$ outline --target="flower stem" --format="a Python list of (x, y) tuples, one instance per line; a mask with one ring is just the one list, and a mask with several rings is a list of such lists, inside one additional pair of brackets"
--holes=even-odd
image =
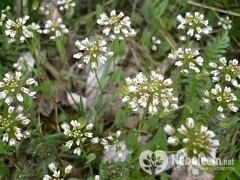
[[(87, 157), (87, 154), (83, 147), (82, 142), (80, 141), (79, 145), (82, 152), (85, 158)], [(91, 176), (95, 177), (94, 176), (93, 169), (90, 163), (89, 163), (88, 167), (89, 166)]]
[(99, 88), (101, 92), (102, 93), (103, 93), (101, 84), (97, 74), (96, 69), (94, 69), (94, 73), (98, 83)]
[(144, 121), (149, 111), (149, 107), (151, 99), (151, 97), (149, 97), (146, 108), (145, 109), (141, 119), (140, 120), (138, 128), (139, 135), (141, 133), (144, 123)]

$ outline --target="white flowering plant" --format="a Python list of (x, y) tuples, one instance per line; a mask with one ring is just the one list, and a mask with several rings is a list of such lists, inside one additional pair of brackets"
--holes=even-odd
[[(70, 0), (9, 0), (0, 2), (0, 176), (0, 180), (5, 179), (11, 180), (20, 179), (66, 180), (83, 179), (92, 180), (127, 179), (240, 179), (240, 163), (239, 158), (240, 140), (240, 76), (239, 35), (240, 9), (236, 0), (203, 1), (144, 0), (140, 1), (124, 0), (91, 0), (86, 1)], [(158, 153), (165, 153), (164, 160), (157, 156)]]

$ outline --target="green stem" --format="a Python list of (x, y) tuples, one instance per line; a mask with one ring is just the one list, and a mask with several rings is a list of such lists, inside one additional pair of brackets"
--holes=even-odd
[(6, 155), (8, 159), (9, 158), (21, 171), (22, 168), (15, 159), (8, 155)]
[(151, 99), (151, 95), (148, 100), (147, 105), (145, 109), (142, 117), (139, 123), (138, 129), (138, 133), (140, 134), (142, 130), (144, 122), (145, 119), (149, 111), (149, 107)]
[[(85, 158), (87, 157), (87, 154), (83, 147), (82, 142), (80, 141), (79, 145), (82, 152)], [(88, 164), (90, 170), (91, 176), (94, 177), (93, 169), (90, 163), (89, 162), (89, 166)]]
[(94, 73), (98, 83), (99, 88), (102, 94), (103, 94), (102, 87), (99, 79), (97, 74), (96, 69), (94, 69)]
[(35, 49), (34, 48), (28, 40), (26, 38), (25, 42), (27, 43), (28, 47), (28, 48), (33, 56), (34, 56), (34, 53)]

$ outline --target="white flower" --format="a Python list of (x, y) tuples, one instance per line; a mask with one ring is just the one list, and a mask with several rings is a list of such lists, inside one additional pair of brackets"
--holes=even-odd
[(52, 177), (48, 175), (45, 175), (43, 178), (43, 180), (52, 180)]
[(59, 37), (63, 35), (64, 34), (68, 34), (69, 32), (68, 28), (67, 30), (65, 23), (64, 25), (61, 18), (59, 18), (55, 21), (49, 20), (48, 19), (45, 25), (45, 29), (43, 31), (44, 35), (45, 34), (53, 33), (52, 34), (50, 37), (51, 40), (54, 40)]
[(181, 125), (180, 128), (177, 129), (177, 131), (181, 134), (186, 135), (188, 132), (185, 126), (183, 125)]
[(229, 60), (228, 63), (225, 57), (221, 57), (219, 60), (219, 63), (216, 63), (210, 62), (209, 65), (212, 69), (210, 73), (212, 76), (212, 81), (214, 82), (218, 82), (223, 79), (227, 82), (231, 82), (232, 85), (239, 88), (240, 86), (238, 83), (238, 81), (240, 78), (240, 67), (238, 64), (238, 60), (236, 59)]
[(50, 3), (42, 2), (40, 8), (39, 7), (41, 14), (41, 15), (48, 16), (50, 13)]
[(33, 22), (34, 23), (29, 24), (27, 27), (30, 32), (36, 33), (40, 33), (41, 35), (42, 31), (40, 25)]
[(164, 131), (169, 135), (173, 135), (175, 132), (174, 128), (172, 126), (168, 125), (167, 124), (164, 128)]
[(186, 124), (188, 128), (192, 129), (194, 126), (194, 120), (191, 118), (187, 118), (186, 120)]
[(152, 36), (152, 42), (153, 44), (151, 49), (154, 51), (158, 50), (157, 49), (157, 45), (161, 44), (161, 40), (156, 38), (155, 36)]
[[(76, 41), (75, 45), (79, 48), (80, 52), (77, 53), (72, 56), (77, 59), (82, 59), (83, 62), (79, 63), (78, 67), (81, 68), (83, 68), (85, 64), (86, 64), (90, 63), (90, 65), (92, 69), (96, 69), (98, 68), (98, 64), (100, 61), (103, 65), (107, 60), (107, 59), (113, 55), (114, 53), (111, 51), (107, 51), (106, 43), (107, 42), (103, 40), (95, 41), (89, 41), (88, 38), (86, 38), (82, 41)], [(84, 55), (82, 52), (80, 51), (84, 51)]]
[(86, 126), (86, 130), (92, 130), (93, 126), (93, 123), (91, 123)]
[(68, 174), (72, 172), (72, 170), (73, 166), (69, 165), (66, 167), (65, 168), (65, 174)]
[(176, 137), (170, 136), (170, 138), (169, 136), (167, 140), (168, 144), (175, 146), (179, 144), (179, 139)]
[(223, 29), (227, 30), (232, 28), (232, 21), (229, 17), (229, 16), (224, 17), (226, 18), (220, 17), (218, 24), (218, 25), (223, 27)]
[(136, 111), (141, 107), (146, 108), (148, 105), (148, 112), (151, 114), (155, 114), (162, 109), (165, 113), (172, 109), (176, 109), (178, 107), (177, 102), (178, 102), (178, 98), (173, 95), (173, 89), (170, 87), (172, 83), (171, 79), (165, 79), (164, 81), (164, 77), (160, 74), (156, 73), (155, 71), (151, 71), (151, 73), (149, 77), (146, 76), (141, 72), (135, 76), (137, 77), (132, 79), (130, 78), (126, 78), (125, 81), (126, 84), (123, 85), (124, 92), (124, 96), (122, 100), (124, 102), (128, 102), (130, 107), (134, 110), (132, 111)]
[(17, 62), (13, 64), (13, 68), (14, 67), (19, 71), (28, 69), (32, 69), (33, 68), (35, 63), (34, 59), (29, 58), (27, 59), (26, 59), (22, 57), (20, 57)]
[(133, 28), (132, 30), (130, 19), (128, 16), (124, 17), (124, 15), (121, 11), (118, 15), (114, 9), (110, 14), (110, 18), (104, 13), (100, 15), (100, 19), (97, 20), (97, 22), (100, 26), (101, 25), (105, 26), (105, 29), (103, 31), (104, 34), (111, 37), (109, 38), (112, 40), (116, 39), (123, 40), (125, 35), (125, 37), (132, 37), (136, 35), (136, 32)]
[(199, 73), (200, 71), (200, 69), (199, 69), (203, 64), (203, 58), (198, 54), (200, 54), (198, 50), (193, 51), (191, 48), (188, 48), (184, 49), (180, 48), (174, 52), (169, 54), (168, 57), (170, 59), (176, 60), (175, 65), (181, 67), (181, 72), (187, 74), (189, 73), (189, 70), (191, 70), (195, 72), (195, 73)]
[(48, 166), (49, 170), (52, 172), (52, 176), (48, 175), (45, 175), (43, 178), (43, 180), (64, 180), (64, 178), (67, 174), (71, 173), (73, 166), (69, 165), (70, 166), (65, 167), (64, 172), (61, 173), (61, 170), (58, 170), (56, 165), (54, 163), (50, 163)]
[(99, 142), (99, 138), (97, 137), (95, 137), (91, 139), (91, 141), (93, 144), (97, 144)]
[(57, 171), (56, 165), (54, 163), (50, 163), (52, 164), (48, 164), (50, 165), (48, 166), (50, 171), (54, 172)]
[(95, 180), (101, 180), (99, 175), (95, 175)]
[(74, 154), (77, 154), (79, 157), (81, 154), (81, 149), (79, 147), (74, 149)]
[(204, 19), (204, 15), (199, 13), (200, 12), (195, 12), (192, 14), (188, 12), (185, 16), (184, 18), (180, 15), (177, 16), (177, 20), (181, 23), (176, 27), (179, 29), (184, 29), (188, 32), (186, 34), (189, 36), (196, 38), (198, 40), (200, 40), (203, 34), (207, 34), (211, 33), (212, 29), (212, 27), (208, 25), (208, 20), (206, 20)]
[(6, 13), (10, 11), (8, 10), (12, 9), (8, 6), (3, 10), (1, 11), (0, 22), (0, 26), (2, 26), (3, 25), (5, 21), (7, 16)]
[(24, 99), (24, 94), (32, 98), (36, 98), (35, 97), (34, 95), (37, 93), (35, 91), (31, 91), (27, 88), (26, 87), (31, 85), (35, 83), (36, 81), (32, 78), (30, 78), (26, 80), (25, 79), (22, 75), (22, 73), (16, 70), (15, 75), (9, 74), (11, 73), (6, 73), (4, 78), (2, 82), (0, 82), (0, 99), (5, 99), (5, 103), (9, 105), (15, 100), (22, 102)]

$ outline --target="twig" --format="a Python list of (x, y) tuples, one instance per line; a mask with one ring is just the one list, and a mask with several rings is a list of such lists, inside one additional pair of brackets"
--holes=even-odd
[(201, 7), (212, 10), (227, 14), (235, 16), (240, 17), (240, 14), (239, 14), (235, 12), (225, 10), (214, 7), (213, 7), (199, 3), (196, 2), (192, 0), (188, 0), (188, 3), (196, 6)]

